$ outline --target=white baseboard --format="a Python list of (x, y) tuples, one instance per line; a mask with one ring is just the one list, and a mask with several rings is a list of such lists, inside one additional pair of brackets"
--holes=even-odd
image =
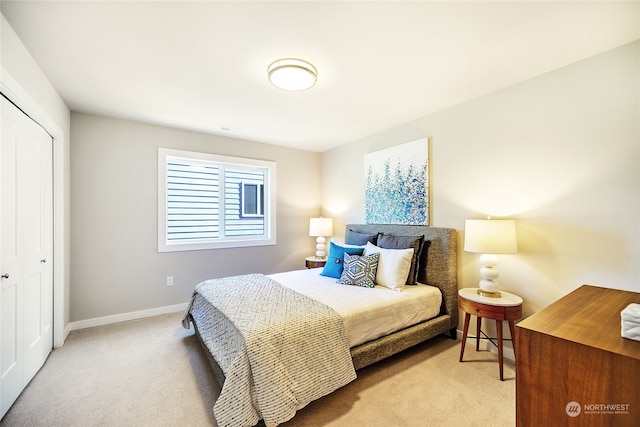
[(81, 329), (98, 326), (138, 319), (159, 315), (177, 312), (186, 310), (188, 303), (174, 305), (151, 309), (108, 316), (72, 322), (71, 321), (65, 331), (66, 335), (71, 331)]
[[(484, 351), (488, 351), (493, 353), (497, 355), (498, 351), (497, 347), (493, 345), (486, 339), (482, 339), (479, 346), (480, 350)], [(515, 363), (515, 353), (513, 349), (503, 345), (503, 357)], [(467, 349), (471, 348), (475, 350), (475, 338), (467, 338), (466, 350)], [(457, 330), (457, 339), (461, 341), (463, 333), (459, 330)], [(493, 340), (496, 341), (496, 339)]]
[(71, 331), (71, 323), (68, 323), (64, 329), (63, 333), (63, 337), (62, 344), (61, 344), (58, 346), (53, 348), (57, 348), (63, 345), (66, 340), (68, 336)]

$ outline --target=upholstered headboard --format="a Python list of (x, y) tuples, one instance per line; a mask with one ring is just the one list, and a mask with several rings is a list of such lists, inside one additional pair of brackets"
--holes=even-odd
[(424, 236), (425, 241), (430, 241), (426, 266), (422, 265), (418, 274), (418, 280), (423, 283), (438, 287), (442, 292), (444, 299), (444, 311), (451, 316), (452, 322), (451, 327), (456, 328), (458, 320), (458, 308), (457, 297), (458, 293), (457, 272), (457, 230), (452, 228), (440, 228), (427, 226), (407, 225), (351, 224), (347, 224), (345, 229), (367, 234), (384, 233), (397, 236)]

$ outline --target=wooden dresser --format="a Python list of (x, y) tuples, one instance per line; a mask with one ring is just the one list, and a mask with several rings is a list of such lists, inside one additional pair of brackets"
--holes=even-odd
[(621, 337), (621, 311), (631, 303), (640, 303), (640, 293), (584, 285), (573, 292), (516, 325), (516, 425), (521, 427), (536, 426), (640, 426), (640, 342)]

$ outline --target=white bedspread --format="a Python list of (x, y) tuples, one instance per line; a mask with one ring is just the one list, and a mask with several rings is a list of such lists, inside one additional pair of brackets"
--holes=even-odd
[(426, 285), (405, 286), (401, 293), (384, 287), (367, 288), (338, 284), (336, 279), (320, 275), (321, 269), (307, 269), (268, 275), (283, 285), (319, 301), (335, 310), (343, 319), (350, 346), (353, 347), (437, 316), (441, 310), (442, 294), (438, 288)]
[(261, 417), (267, 425), (279, 424), (291, 418), (298, 409), (348, 383), (356, 377), (343, 324), (339, 314), (324, 304), (281, 285), (267, 276), (252, 274), (205, 281), (197, 285), (189, 310), (206, 345), (227, 377), (214, 407), (214, 411), (219, 427), (253, 426)]

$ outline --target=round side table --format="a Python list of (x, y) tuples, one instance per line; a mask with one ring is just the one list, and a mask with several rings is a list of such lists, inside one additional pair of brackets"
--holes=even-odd
[(318, 258), (314, 256), (310, 256), (305, 258), (305, 262), (306, 268), (316, 268), (323, 267), (326, 263), (327, 258)]
[(482, 318), (491, 319), (496, 320), (497, 341), (499, 365), (500, 379), (503, 380), (503, 321), (508, 321), (513, 346), (515, 352), (515, 326), (514, 321), (522, 318), (522, 298), (514, 294), (502, 291), (500, 297), (486, 297), (477, 293), (478, 288), (464, 288), (459, 290), (459, 308), (465, 312), (465, 316), (463, 334), (459, 361), (462, 362), (464, 353), (470, 319), (470, 315), (477, 316), (476, 333), (476, 351), (479, 351), (479, 343), (481, 332), (481, 328)]

